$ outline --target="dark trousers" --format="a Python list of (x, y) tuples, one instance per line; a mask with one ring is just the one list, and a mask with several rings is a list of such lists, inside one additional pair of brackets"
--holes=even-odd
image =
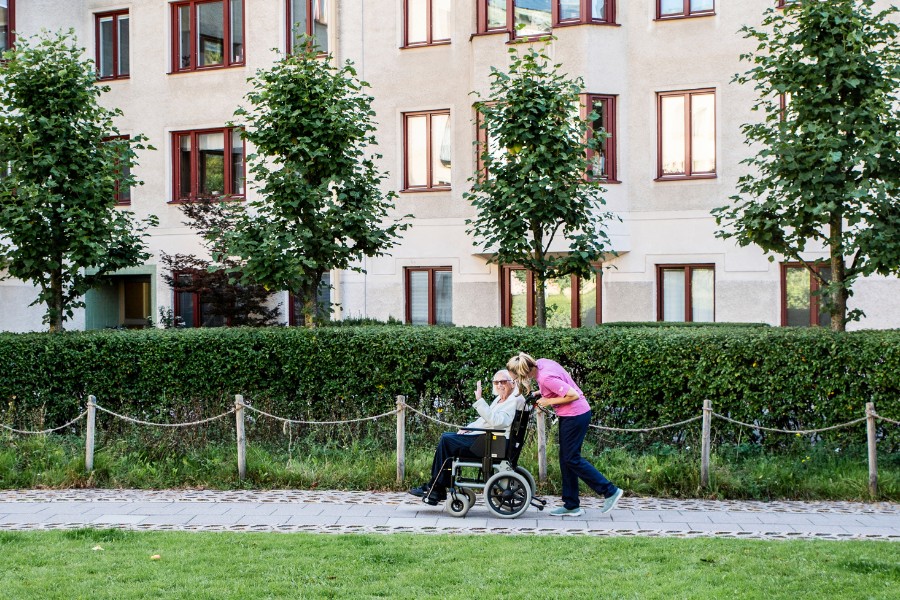
[(451, 481), (450, 470), (452, 462), (451, 458), (478, 458), (470, 449), (479, 435), (465, 435), (447, 432), (442, 435), (436, 450), (432, 466), (432, 475), (433, 489), (437, 492), (445, 492)]
[(579, 479), (583, 480), (591, 489), (607, 498), (613, 495), (619, 489), (614, 485), (589, 462), (581, 456), (581, 451), (591, 418), (591, 412), (572, 417), (559, 417), (559, 442), (560, 448), (559, 457), (562, 482), (562, 499), (567, 510), (580, 507), (579, 494)]

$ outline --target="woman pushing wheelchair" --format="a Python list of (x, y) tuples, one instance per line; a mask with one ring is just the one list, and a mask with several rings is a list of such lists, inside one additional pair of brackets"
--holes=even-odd
[(563, 367), (554, 361), (547, 359), (536, 359), (522, 352), (508, 360), (507, 369), (518, 383), (529, 389), (530, 379), (536, 379), (541, 396), (535, 404), (542, 408), (553, 407), (559, 419), (559, 458), (562, 483), (562, 498), (564, 506), (553, 509), (550, 514), (554, 516), (569, 517), (581, 516), (585, 512), (580, 508), (579, 493), (579, 479), (583, 480), (590, 488), (605, 498), (601, 513), (607, 513), (613, 509), (623, 494), (622, 490), (613, 484), (589, 462), (581, 456), (581, 450), (591, 419), (591, 409), (583, 393)]
[(504, 429), (508, 431), (517, 411), (523, 407), (525, 400), (519, 393), (515, 382), (507, 370), (500, 370), (492, 377), (492, 387), (495, 397), (490, 406), (482, 397), (481, 381), (477, 383), (474, 407), (480, 417), (455, 433), (447, 432), (442, 435), (434, 456), (431, 471), (431, 480), (422, 486), (409, 490), (410, 494), (423, 498), (426, 503), (435, 505), (446, 500), (448, 487), (451, 483), (451, 472), (448, 466), (453, 458), (479, 458), (471, 449), (481, 431), (487, 429)]

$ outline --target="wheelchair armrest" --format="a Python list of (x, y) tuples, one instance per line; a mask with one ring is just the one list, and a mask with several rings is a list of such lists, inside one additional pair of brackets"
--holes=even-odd
[(507, 429), (489, 429), (479, 428), (463, 427), (459, 429), (466, 431), (491, 432), (505, 433)]

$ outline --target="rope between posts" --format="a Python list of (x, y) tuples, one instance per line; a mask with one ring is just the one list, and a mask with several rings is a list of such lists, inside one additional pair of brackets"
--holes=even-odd
[(2, 424), (0, 424), (0, 428), (19, 434), (34, 435), (50, 433), (66, 428), (78, 421), (86, 415), (87, 411), (86, 410), (77, 417), (65, 424), (55, 428), (38, 431), (19, 430)]
[(439, 424), (460, 429), (464, 428), (464, 426), (446, 422), (440, 420), (430, 416), (418, 410), (407, 404), (405, 404), (406, 408), (407, 408), (416, 413), (427, 419)]
[(818, 429), (802, 430), (788, 430), (766, 427), (759, 425), (750, 424), (735, 420), (712, 411), (712, 415), (728, 422), (749, 428), (774, 432), (801, 435), (816, 433), (833, 430), (861, 423), (867, 420), (866, 416), (846, 423)]
[(315, 425), (322, 425), (345, 424), (378, 419), (398, 413), (396, 409), (388, 412), (373, 416), (355, 419), (331, 421), (307, 421), (290, 419), (274, 415), (248, 405), (243, 403), (244, 407), (254, 412), (285, 423)]
[(876, 418), (898, 425), (900, 425), (900, 421), (895, 420), (888, 418), (876, 413), (872, 412), (871, 414)]
[(666, 429), (676, 427), (702, 419), (702, 416), (696, 416), (677, 423), (670, 424), (656, 427), (631, 429), (610, 427), (591, 424), (590, 427), (597, 429), (609, 431), (628, 432), (647, 432)]
[(167, 427), (172, 428), (193, 426), (202, 424), (217, 420), (234, 413), (236, 409), (233, 408), (226, 412), (216, 416), (191, 422), (171, 424), (172, 423), (155, 423), (141, 420), (119, 414), (95, 404), (97, 409), (120, 419), (133, 423), (157, 427)]

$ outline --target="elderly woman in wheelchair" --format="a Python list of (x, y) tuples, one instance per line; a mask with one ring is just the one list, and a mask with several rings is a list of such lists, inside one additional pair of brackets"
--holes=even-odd
[(445, 501), (445, 508), (453, 516), (464, 517), (475, 501), (475, 489), (482, 490), (489, 510), (501, 518), (515, 518), (533, 504), (542, 510), (544, 502), (533, 497), (536, 491), (534, 479), (528, 471), (517, 465), (532, 409), (525, 401), (508, 371), (500, 370), (493, 376), (492, 385), (496, 397), (490, 405), (482, 398), (481, 382), (477, 383), (475, 408), (480, 417), (455, 433), (447, 432), (442, 435), (433, 459), (430, 482), (409, 491), (413, 495), (422, 497), (424, 502), (433, 506)]

